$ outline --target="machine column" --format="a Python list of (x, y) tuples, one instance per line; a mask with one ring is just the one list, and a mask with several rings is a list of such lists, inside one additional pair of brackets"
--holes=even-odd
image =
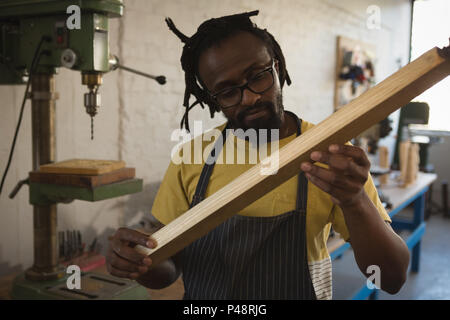
[[(38, 73), (32, 76), (31, 82), (32, 116), (32, 152), (33, 170), (39, 170), (39, 165), (55, 162), (56, 143), (55, 136), (55, 102), (56, 98), (55, 87), (55, 83), (53, 74)], [(58, 267), (57, 230), (57, 215), (56, 204), (50, 205), (33, 205), (34, 245), (34, 266), (26, 271), (26, 277), (31, 280), (50, 280), (62, 277), (61, 271)]]

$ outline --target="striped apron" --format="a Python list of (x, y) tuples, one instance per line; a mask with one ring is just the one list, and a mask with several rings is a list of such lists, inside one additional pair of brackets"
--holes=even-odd
[[(185, 289), (184, 299), (316, 299), (307, 261), (306, 227), (307, 180), (301, 172), (298, 177), (298, 185), (296, 205), (296, 209), (274, 217), (251, 217), (235, 215), (201, 238), (192, 243), (182, 251), (183, 263), (183, 278)], [(226, 139), (228, 124), (222, 132), (223, 136), (222, 141), (218, 140), (202, 170), (193, 200), (190, 206), (194, 206), (204, 199), (207, 186), (215, 164), (215, 153), (219, 154)], [(301, 134), (301, 120), (293, 113), (286, 111), (297, 120), (297, 136)]]

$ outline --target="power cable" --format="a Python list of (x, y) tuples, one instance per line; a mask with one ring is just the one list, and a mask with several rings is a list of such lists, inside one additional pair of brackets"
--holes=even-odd
[(47, 51), (40, 51), (42, 45), (44, 41), (52, 41), (48, 36), (42, 36), (42, 37), (34, 53), (27, 82), (22, 103), (18, 121), (15, 132), (8, 160), (5, 170), (3, 174), (2, 179), (0, 186), (0, 194), (1, 194), (6, 177), (8, 171), (11, 163), (15, 147), (18, 134), (21, 124), (22, 120), (26, 101), (32, 76), (35, 70), (39, 63), (40, 57)]

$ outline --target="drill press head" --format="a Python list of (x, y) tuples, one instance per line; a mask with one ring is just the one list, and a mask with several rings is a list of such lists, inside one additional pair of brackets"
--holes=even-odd
[[(100, 103), (99, 87), (102, 82), (102, 74), (110, 71), (109, 58), (109, 18), (119, 17), (123, 15), (123, 0), (78, 1), (76, 5), (72, 5), (72, 1), (50, 0), (22, 0), (19, 5), (16, 0), (3, 0), (0, 4), (0, 84), (22, 84), (31, 71), (32, 56), (43, 36), (50, 40), (42, 43), (41, 52), (47, 53), (39, 56), (39, 63), (33, 73), (56, 73), (56, 68), (63, 67), (82, 72), (82, 84), (87, 86), (88, 91), (84, 96), (84, 105), (91, 118), (91, 129), (93, 117), (97, 114)], [(71, 11), (69, 7), (74, 7), (78, 10)]]

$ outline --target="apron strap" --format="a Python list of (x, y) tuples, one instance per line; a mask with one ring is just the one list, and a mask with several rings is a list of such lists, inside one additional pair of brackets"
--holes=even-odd
[[(305, 176), (303, 171), (301, 171), (298, 176), (297, 194), (296, 205), (296, 210), (305, 210), (306, 213), (307, 197), (307, 189), (308, 181)], [(295, 114), (291, 112), (286, 110), (285, 112), (289, 114), (295, 119), (296, 119), (297, 125), (297, 137), (301, 135), (301, 131), (302, 119), (298, 118)]]
[(218, 138), (201, 172), (199, 180), (197, 184), (195, 193), (191, 202), (190, 207), (191, 208), (196, 205), (204, 199), (204, 195), (206, 194), (206, 190), (214, 167), (217, 159), (224, 145), (227, 138), (229, 131), (228, 129), (229, 125), (228, 121), (225, 127), (222, 132), (222, 141)]
[[(296, 210), (305, 210), (306, 213), (307, 195), (307, 185), (308, 181), (305, 176), (303, 171), (302, 171), (298, 174), (297, 193), (296, 206)], [(289, 111), (284, 111), (289, 114), (295, 118), (297, 123), (297, 137), (301, 135), (301, 131), (302, 119), (298, 118), (295, 114)]]

